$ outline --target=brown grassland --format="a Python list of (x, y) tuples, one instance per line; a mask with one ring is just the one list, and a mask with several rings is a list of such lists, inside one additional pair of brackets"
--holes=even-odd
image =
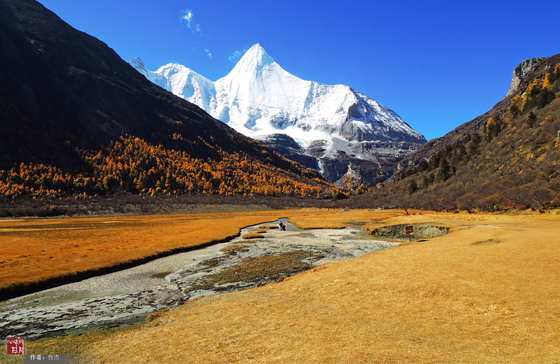
[(310, 213), (305, 211), (285, 210), (287, 211), (262, 211), (238, 213), (217, 213), (147, 216), (125, 216), (67, 219), (19, 220), (0, 220), (0, 289), (15, 289), (58, 277), (70, 277), (81, 272), (103, 269), (136, 261), (174, 250), (190, 248), (232, 237), (238, 234), (241, 228), (255, 224), (275, 220), (281, 217)]
[[(305, 272), (284, 281), (249, 290), (201, 299), (164, 312), (152, 321), (134, 327), (47, 339), (27, 343), (27, 353), (80, 353), (93, 363), (291, 363), (450, 363), (557, 363), (560, 357), (560, 214), (535, 215), (416, 213), (405, 215), (403, 211), (378, 211), (354, 210), (349, 212), (319, 210), (310, 212), (292, 211), (270, 212), (270, 216), (290, 216), (290, 221), (301, 227), (337, 227), (367, 223), (377, 226), (394, 224), (431, 222), (451, 228), (450, 233), (442, 237), (414, 242), (342, 262), (328, 264)], [(237, 227), (249, 222), (252, 218), (239, 216), (228, 220)], [(167, 238), (168, 229), (160, 229), (161, 241), (179, 241), (179, 236)], [(194, 217), (184, 216), (160, 217), (160, 219), (187, 221)], [(76, 230), (59, 230), (60, 234), (75, 234)]]

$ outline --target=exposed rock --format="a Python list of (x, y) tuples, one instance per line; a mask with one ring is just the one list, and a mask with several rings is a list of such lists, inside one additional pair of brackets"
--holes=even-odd
[(402, 224), (398, 225), (386, 226), (369, 231), (371, 235), (384, 238), (399, 239), (409, 239), (409, 235), (405, 234), (405, 227), (409, 225), (413, 225), (413, 231), (410, 235), (410, 239), (414, 240), (439, 237), (445, 235), (449, 232), (449, 228), (432, 224)]
[(446, 149), (450, 145), (454, 144), (463, 139), (470, 134), (478, 133), (486, 127), (489, 118), (501, 117), (508, 111), (511, 104), (510, 100), (514, 96), (523, 92), (534, 79), (543, 79), (553, 66), (560, 62), (560, 54), (545, 58), (535, 58), (523, 61), (515, 68), (511, 86), (507, 95), (489, 111), (459, 126), (445, 135), (439, 138), (433, 139), (422, 145), (414, 152), (402, 159), (397, 165), (392, 175), (387, 182), (393, 182), (399, 179), (401, 172), (407, 172), (414, 168), (424, 160), (428, 161), (439, 152)]
[(510, 88), (507, 95), (508, 96), (515, 94), (518, 91), (519, 85), (525, 81), (528, 74), (534, 70), (540, 63), (540, 62), (546, 58), (540, 57), (528, 59), (521, 62), (514, 70)]

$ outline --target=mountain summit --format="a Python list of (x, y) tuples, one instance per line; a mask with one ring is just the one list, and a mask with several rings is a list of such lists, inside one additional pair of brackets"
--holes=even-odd
[(252, 70), (259, 71), (264, 67), (271, 64), (275, 63), (274, 59), (270, 56), (260, 44), (256, 44), (250, 48), (240, 60), (234, 69), (234, 71), (246, 73), (252, 71)]
[(321, 171), (326, 178), (333, 182), (342, 178), (347, 171), (361, 165), (362, 175), (370, 183), (384, 179), (394, 163), (415, 150), (426, 141), (422, 135), (413, 129), (394, 112), (385, 106), (345, 85), (329, 85), (301, 79), (284, 70), (260, 45), (256, 44), (249, 49), (227, 76), (213, 82), (186, 67), (176, 64), (169, 64), (152, 73), (145, 69), (140, 59), (136, 58), (129, 63), (154, 83), (195, 104), (241, 133), (261, 141), (287, 157)]

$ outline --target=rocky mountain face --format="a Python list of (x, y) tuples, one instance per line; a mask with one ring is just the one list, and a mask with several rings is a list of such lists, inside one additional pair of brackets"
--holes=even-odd
[(545, 58), (541, 57), (537, 57), (539, 58), (534, 58), (522, 61), (513, 71), (513, 76), (510, 88), (506, 96), (510, 96), (515, 94), (519, 89), (520, 84), (527, 80), (527, 76), (538, 67)]
[(153, 72), (147, 70), (139, 58), (133, 59), (130, 63), (150, 81), (199, 106), (212, 115), (243, 134), (261, 141), (283, 155), (320, 171), (326, 179), (334, 182), (342, 178), (350, 168), (360, 168), (365, 181), (371, 183), (385, 179), (395, 162), (414, 151), (425, 142), (425, 138), (401, 119), (396, 113), (367, 96), (343, 85), (330, 86), (316, 82), (303, 80), (283, 70), (259, 44), (250, 48), (228, 75), (214, 82), (186, 67), (178, 64), (168, 64)]
[[(184, 101), (148, 82), (114, 52), (102, 42), (84, 33), (75, 30), (37, 2), (29, 0), (1, 0), (0, 5), (0, 36), (2, 48), (0, 55), (0, 97), (3, 115), (1, 132), (3, 155), (12, 156), (17, 153), (13, 161), (45, 161), (65, 164), (69, 157), (64, 149), (66, 142), (82, 147), (97, 147), (117, 138), (124, 133), (141, 137), (150, 142), (187, 151), (197, 156), (217, 156), (216, 151), (192, 144), (200, 137), (209, 141), (211, 136), (224, 143), (225, 149), (232, 149), (230, 136), (234, 135), (241, 140), (245, 138), (211, 117), (199, 108)], [(169, 138), (174, 132), (184, 134), (185, 139), (181, 141)]]
[[(110, 150), (116, 151), (114, 141), (128, 140), (129, 147), (156, 148), (163, 155), (173, 154), (176, 160), (194, 160), (211, 165), (226, 160), (258, 160), (266, 168), (284, 175), (287, 180), (305, 174), (308, 178), (322, 180), (319, 174), (290, 161), (261, 144), (239, 133), (211, 116), (199, 107), (155, 85), (140, 74), (104, 43), (95, 38), (76, 30), (34, 0), (0, 0), (0, 155), (0, 180), (26, 172), (18, 166), (33, 166), (34, 170), (54, 168), (69, 174), (82, 173), (84, 178), (101, 178), (94, 173), (93, 163), (95, 152), (111, 145)], [(148, 189), (137, 184), (141, 177), (158, 164), (165, 165), (163, 160), (150, 160), (145, 162), (131, 161), (119, 164), (119, 171), (107, 176), (108, 180), (129, 179), (132, 190), (137, 191)], [(222, 191), (234, 193), (228, 184), (211, 175), (211, 171), (200, 177), (208, 180), (207, 190), (214, 193), (222, 181)], [(32, 193), (37, 190), (31, 184), (14, 177), (8, 184)], [(165, 173), (156, 180), (153, 170), (148, 185), (153, 189), (165, 182)], [(70, 190), (75, 187), (69, 177), (60, 177), (54, 185), (66, 185)], [(108, 156), (106, 160), (95, 162), (97, 168), (105, 173), (108, 169), (103, 165), (114, 157)], [(92, 189), (107, 190), (115, 183), (100, 183)], [(40, 185), (42, 180), (40, 176), (33, 183)], [(203, 190), (195, 185), (191, 191)], [(6, 174), (2, 173), (11, 168), (16, 169)], [(6, 187), (0, 183), (0, 189)]]

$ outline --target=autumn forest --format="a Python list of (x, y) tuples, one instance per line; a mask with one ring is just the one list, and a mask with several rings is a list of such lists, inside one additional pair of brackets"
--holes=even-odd
[(7, 171), (0, 171), (0, 194), (8, 198), (13, 199), (24, 196), (41, 197), (82, 196), (106, 194), (117, 190), (137, 194), (155, 195), (210, 194), (254, 196), (288, 196), (321, 197), (325, 188), (337, 190), (313, 173), (301, 167), (303, 177), (264, 163), (253, 157), (239, 153), (232, 154), (222, 153), (222, 159), (216, 161), (193, 158), (186, 153), (167, 149), (161, 146), (154, 146), (139, 138), (127, 136), (109, 145), (106, 149), (99, 151), (77, 150), (79, 155), (91, 168), (91, 172), (81, 172), (77, 173), (38, 163), (22, 164)]

